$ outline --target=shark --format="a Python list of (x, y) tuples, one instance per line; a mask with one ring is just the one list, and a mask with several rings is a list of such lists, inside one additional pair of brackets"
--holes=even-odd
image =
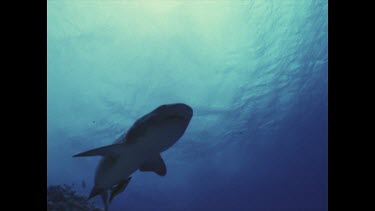
[(94, 185), (88, 199), (100, 195), (104, 204), (105, 211), (108, 211), (108, 205), (113, 199), (117, 195), (123, 192), (128, 185), (132, 178), (132, 174), (138, 170), (142, 172), (153, 172), (160, 176), (165, 176), (167, 172), (166, 164), (160, 154), (165, 151), (175, 144), (184, 134), (193, 116), (193, 110), (189, 105), (182, 103), (175, 103), (162, 105), (141, 117), (124, 133), (115, 140), (113, 144), (93, 149), (75, 155), (72, 157), (101, 156), (101, 158), (95, 172)]

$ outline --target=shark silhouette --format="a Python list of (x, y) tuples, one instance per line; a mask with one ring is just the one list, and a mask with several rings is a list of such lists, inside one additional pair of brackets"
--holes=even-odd
[(160, 153), (166, 150), (179, 140), (188, 126), (193, 115), (193, 111), (191, 107), (182, 103), (162, 105), (149, 113), (138, 119), (128, 131), (122, 135), (111, 145), (106, 146), (90, 150), (73, 156), (73, 157), (96, 156), (102, 156), (96, 170), (94, 185), (90, 194), (89, 199), (94, 197), (100, 195), (103, 201), (106, 211), (108, 211), (108, 202), (110, 203), (116, 195), (124, 191), (131, 179), (131, 176), (136, 170), (153, 172), (161, 176), (165, 176), (167, 172), (166, 166)]

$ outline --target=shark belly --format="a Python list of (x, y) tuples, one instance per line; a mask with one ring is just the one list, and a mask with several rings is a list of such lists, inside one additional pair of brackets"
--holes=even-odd
[(126, 152), (117, 157), (103, 157), (98, 166), (95, 177), (95, 186), (107, 189), (126, 180), (129, 176), (137, 170), (141, 162), (141, 157), (134, 151), (126, 150)]
[(177, 120), (169, 120), (171, 121), (166, 121), (166, 122), (155, 127), (151, 128), (147, 131), (147, 137), (144, 142), (144, 147), (149, 149), (149, 151), (155, 153), (159, 154), (164, 151), (168, 149), (172, 146), (178, 141), (185, 131), (186, 129), (186, 125)]
[(141, 165), (171, 147), (183, 134), (187, 126), (176, 120), (172, 120), (148, 129), (142, 137), (139, 137), (136, 143), (128, 145), (121, 154), (119, 157), (103, 157), (97, 169), (95, 179), (95, 186), (102, 188), (109, 188), (124, 181), (132, 174), (139, 169)]

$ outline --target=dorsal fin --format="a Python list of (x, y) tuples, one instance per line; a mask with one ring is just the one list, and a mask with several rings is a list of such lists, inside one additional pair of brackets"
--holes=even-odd
[(139, 169), (141, 171), (150, 171), (154, 172), (159, 175), (161, 176), (165, 176), (167, 171), (166, 166), (161, 156), (159, 155), (155, 157), (154, 157), (150, 160), (149, 160), (141, 165)]

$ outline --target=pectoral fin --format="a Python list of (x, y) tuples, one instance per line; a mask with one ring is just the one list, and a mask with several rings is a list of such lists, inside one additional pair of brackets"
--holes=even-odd
[(167, 171), (166, 166), (161, 156), (159, 155), (141, 165), (139, 169), (141, 171), (151, 171), (156, 173), (157, 174), (161, 176), (165, 176)]
[(110, 197), (109, 202), (111, 202), (114, 197), (124, 191), (127, 186), (129, 183), (131, 179), (131, 177), (130, 177), (125, 181), (123, 182), (118, 184), (118, 185), (113, 188), (112, 188)]
[(73, 156), (74, 157), (92, 156), (115, 156), (119, 154), (123, 146), (122, 144), (114, 144), (110, 145), (94, 149), (84, 152), (78, 154)]

